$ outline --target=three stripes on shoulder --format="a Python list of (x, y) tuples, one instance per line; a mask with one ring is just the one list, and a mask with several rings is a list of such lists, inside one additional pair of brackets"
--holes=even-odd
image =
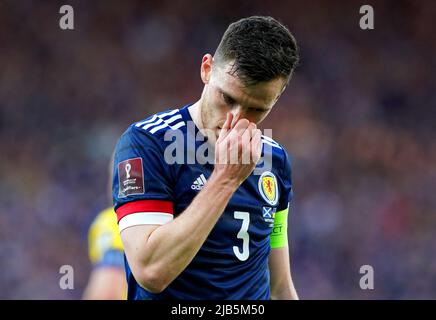
[(182, 116), (179, 111), (179, 109), (174, 109), (174, 110), (153, 115), (152, 117), (146, 120), (139, 122), (134, 126), (139, 127), (152, 134), (156, 133), (160, 130), (168, 127), (174, 130), (176, 130), (186, 125), (186, 123), (182, 120)]
[(281, 149), (283, 148), (276, 142), (271, 138), (267, 136), (263, 135), (261, 137), (263, 143), (266, 144), (271, 145), (269, 146), (275, 147)]

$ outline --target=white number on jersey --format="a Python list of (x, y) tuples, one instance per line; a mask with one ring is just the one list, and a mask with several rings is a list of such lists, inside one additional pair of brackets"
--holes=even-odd
[(243, 239), (242, 252), (240, 250), (238, 246), (233, 246), (233, 250), (237, 258), (241, 261), (245, 261), (248, 259), (249, 255), (249, 238), (248, 229), (250, 221), (250, 217), (249, 212), (234, 211), (234, 218), (237, 219), (241, 219), (242, 221), (242, 225), (240, 230), (237, 235), (237, 239)]

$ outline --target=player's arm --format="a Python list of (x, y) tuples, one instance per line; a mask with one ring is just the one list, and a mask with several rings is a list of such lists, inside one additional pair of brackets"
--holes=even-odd
[(271, 250), (269, 263), (270, 273), (270, 281), (271, 299), (276, 300), (299, 300), (298, 295), (294, 286), (292, 279), (289, 258), (289, 249), (286, 245), (286, 247), (273, 249)]
[(100, 267), (94, 269), (91, 273), (87, 286), (85, 290), (82, 298), (85, 300), (122, 300), (126, 298), (126, 284), (125, 273), (123, 268), (115, 267)]
[(288, 243), (287, 228), (287, 224), (288, 208), (275, 214), (273, 230), (271, 236), (271, 250), (269, 258), (270, 280), (271, 299), (290, 300), (297, 300), (298, 296), (293, 283), (291, 274)]
[[(250, 175), (260, 157), (261, 149), (261, 132), (256, 127), (245, 119), (238, 121), (232, 129), (232, 115), (228, 114), (226, 121), (215, 146), (217, 163), (211, 176), (205, 186), (193, 200), (191, 204), (178, 217), (163, 225), (138, 225), (127, 228), (120, 233), (129, 265), (136, 280), (140, 285), (151, 292), (157, 293), (162, 291), (187, 267), (201, 247), (224, 210), (233, 194), (244, 180)], [(224, 156), (235, 152), (243, 159), (251, 159), (250, 164), (229, 164)]]
[(291, 173), (291, 166), (289, 158), (285, 150), (284, 155), (283, 167), (279, 178), (282, 192), (277, 211), (274, 216), (274, 224), (270, 238), (271, 252), (269, 258), (270, 281), (271, 299), (298, 299), (298, 295), (294, 286), (291, 274), (288, 239), (288, 221), (289, 205), (293, 197)]

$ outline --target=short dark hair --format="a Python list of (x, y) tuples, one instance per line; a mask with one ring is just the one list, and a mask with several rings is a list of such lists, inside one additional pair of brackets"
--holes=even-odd
[(274, 18), (267, 16), (251, 16), (240, 20), (230, 24), (225, 32), (215, 53), (214, 58), (218, 62), (225, 62), (234, 61), (230, 73), (239, 77), (245, 85), (252, 85), (260, 82), (269, 81), (282, 76), (288, 82), (299, 60), (299, 49), (296, 40), (287, 27), (286, 27)]

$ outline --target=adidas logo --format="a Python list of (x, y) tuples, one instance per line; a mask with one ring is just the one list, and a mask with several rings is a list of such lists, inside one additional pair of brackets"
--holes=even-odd
[(196, 190), (201, 190), (203, 188), (207, 181), (204, 175), (205, 174), (201, 174), (193, 183), (191, 186), (191, 189)]

